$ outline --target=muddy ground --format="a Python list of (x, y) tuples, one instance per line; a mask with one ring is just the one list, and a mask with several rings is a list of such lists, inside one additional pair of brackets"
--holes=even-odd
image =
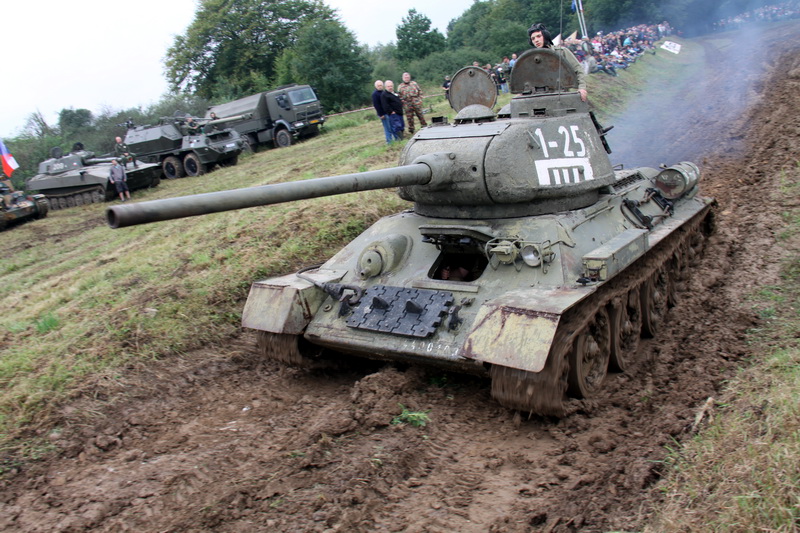
[[(800, 146), (800, 54), (789, 53), (800, 41), (800, 27), (793, 25), (770, 31), (771, 55), (755, 65), (758, 74), (738, 102), (748, 104), (731, 115), (729, 100), (695, 90), (694, 110), (661, 119), (657, 129), (662, 140), (674, 117), (690, 118), (678, 142), (701, 148), (698, 160), (704, 171), (703, 192), (719, 200), (717, 233), (708, 241), (707, 252), (659, 339), (641, 344), (639, 362), (631, 375), (610, 375), (606, 392), (591, 406), (562, 420), (521, 417), (490, 400), (488, 381), (427, 370), (364, 365), (317, 373), (286, 369), (257, 357), (252, 336), (245, 333), (226, 344), (133, 372), (135, 387), (113, 382), (95, 384), (96, 397), (83, 399), (64, 409), (62, 429), (48, 436), (64, 453), (49, 461), (23, 465), (18, 473), (0, 481), (0, 528), (4, 531), (104, 531), (449, 532), (598, 531), (642, 529), (658, 503), (665, 446), (690, 437), (696, 412), (749, 355), (744, 332), (758, 324), (757, 313), (746, 299), (755, 286), (776, 280), (781, 254), (769, 252), (781, 227), (779, 185), (781, 168), (795, 168)], [(742, 76), (742, 57), (732, 57), (734, 47), (718, 49), (707, 39), (709, 88), (725, 88), (730, 76)], [(428, 426), (391, 425), (401, 405), (430, 414)]]

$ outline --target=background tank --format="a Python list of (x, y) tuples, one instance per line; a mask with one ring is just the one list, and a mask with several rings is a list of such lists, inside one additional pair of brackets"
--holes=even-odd
[(712, 226), (710, 199), (698, 197), (699, 169), (686, 161), (665, 169), (641, 168), (614, 171), (609, 160), (601, 128), (575, 91), (577, 80), (557, 51), (539, 48), (520, 55), (511, 78), (512, 101), (498, 119), (491, 109), (497, 92), (487, 73), (480, 68), (464, 68), (454, 76), (450, 95), (458, 113), (453, 126), (443, 122), (420, 131), (406, 145), (398, 168), (113, 207), (106, 213), (112, 227), (361, 190), (400, 186), (400, 195), (414, 203), (414, 210), (383, 218), (323, 264), (293, 274), (253, 283), (243, 314), (242, 325), (258, 331), (259, 345), (267, 357), (301, 364), (345, 352), (371, 358), (421, 363), (491, 376), (493, 397), (506, 407), (546, 415), (562, 415), (573, 407), (570, 398), (588, 398), (598, 392), (608, 371), (631, 371), (640, 337), (655, 335)]
[(244, 146), (244, 143), (237, 131), (227, 128), (223, 130), (209, 127), (223, 121), (203, 121), (206, 127), (201, 127), (198, 121), (194, 127), (189, 123), (189, 117), (164, 117), (156, 126), (135, 126), (128, 130), (125, 141), (129, 148), (137, 157), (147, 162), (161, 165), (165, 178), (172, 179), (203, 174), (216, 164), (227, 166), (235, 165)]
[[(64, 155), (59, 147), (51, 150), (52, 158), (39, 163), (39, 173), (27, 181), (25, 187), (29, 191), (38, 191), (44, 195), (52, 209), (61, 209), (112, 200), (117, 196), (116, 187), (109, 182), (109, 173), (113, 157), (96, 157), (93, 152), (85, 150), (81, 143), (76, 143), (71, 153)], [(137, 168), (130, 163), (126, 167), (128, 188), (132, 191), (143, 188), (159, 186), (161, 170), (158, 165), (137, 161)]]
[(0, 232), (13, 224), (26, 220), (37, 219), (46, 217), (48, 210), (48, 203), (44, 195), (39, 194), (31, 195), (26, 195), (19, 191), (15, 191), (10, 180), (0, 180)]

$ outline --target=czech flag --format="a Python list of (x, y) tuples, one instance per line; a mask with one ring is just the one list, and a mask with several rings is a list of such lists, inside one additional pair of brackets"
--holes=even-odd
[(576, 12), (578, 9), (577, 2), (576, 0), (572, 0), (571, 8), (572, 12)]
[(2, 169), (5, 175), (10, 178), (12, 174), (15, 169), (19, 168), (19, 165), (9, 151), (0, 138), (0, 159), (2, 159)]

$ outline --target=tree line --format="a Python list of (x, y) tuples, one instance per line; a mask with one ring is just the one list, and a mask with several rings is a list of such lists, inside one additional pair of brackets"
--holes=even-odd
[[(5, 140), (21, 167), (13, 176), (16, 186), (35, 173), (39, 162), (49, 157), (49, 150), (56, 145), (67, 151), (77, 141), (99, 154), (111, 151), (122, 124), (129, 119), (138, 124), (155, 123), (159, 118), (178, 111), (203, 116), (206, 107), (291, 83), (305, 83), (314, 87), (329, 113), (368, 104), (372, 79), (397, 79), (406, 70), (424, 85), (437, 86), (445, 76), (474, 61), (496, 64), (504, 57), (528, 49), (527, 26), (542, 21), (555, 34), (569, 35), (580, 27), (571, 0), (476, 0), (467, 10), (450, 21), (445, 35), (433, 27), (428, 16), (411, 8), (396, 27), (396, 41), (371, 47), (359, 44), (354, 34), (342, 22), (335, 11), (320, 0), (199, 0), (194, 19), (183, 34), (176, 36), (166, 53), (165, 72), (172, 93), (148, 109), (135, 108), (124, 110), (103, 109), (97, 116), (85, 109), (62, 109), (57, 124), (49, 125), (40, 113), (31, 114), (21, 135)], [(768, 0), (582, 0), (589, 33), (614, 30), (642, 23), (651, 24), (665, 20), (688, 35), (705, 32), (720, 18), (777, 2)]]

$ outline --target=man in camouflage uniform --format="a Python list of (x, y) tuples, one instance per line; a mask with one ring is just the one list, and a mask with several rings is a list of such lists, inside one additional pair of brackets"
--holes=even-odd
[(121, 137), (117, 136), (115, 140), (116, 142), (114, 151), (117, 158), (122, 164), (125, 169), (128, 162), (132, 162), (134, 167), (138, 167), (138, 165), (135, 158), (136, 154), (131, 153), (126, 143), (124, 143)]
[(416, 82), (411, 80), (410, 74), (406, 72), (402, 77), (403, 81), (398, 88), (398, 95), (403, 104), (408, 124), (408, 132), (413, 135), (415, 127), (414, 120), (415, 115), (419, 118), (421, 127), (428, 126), (422, 112), (422, 90)]

